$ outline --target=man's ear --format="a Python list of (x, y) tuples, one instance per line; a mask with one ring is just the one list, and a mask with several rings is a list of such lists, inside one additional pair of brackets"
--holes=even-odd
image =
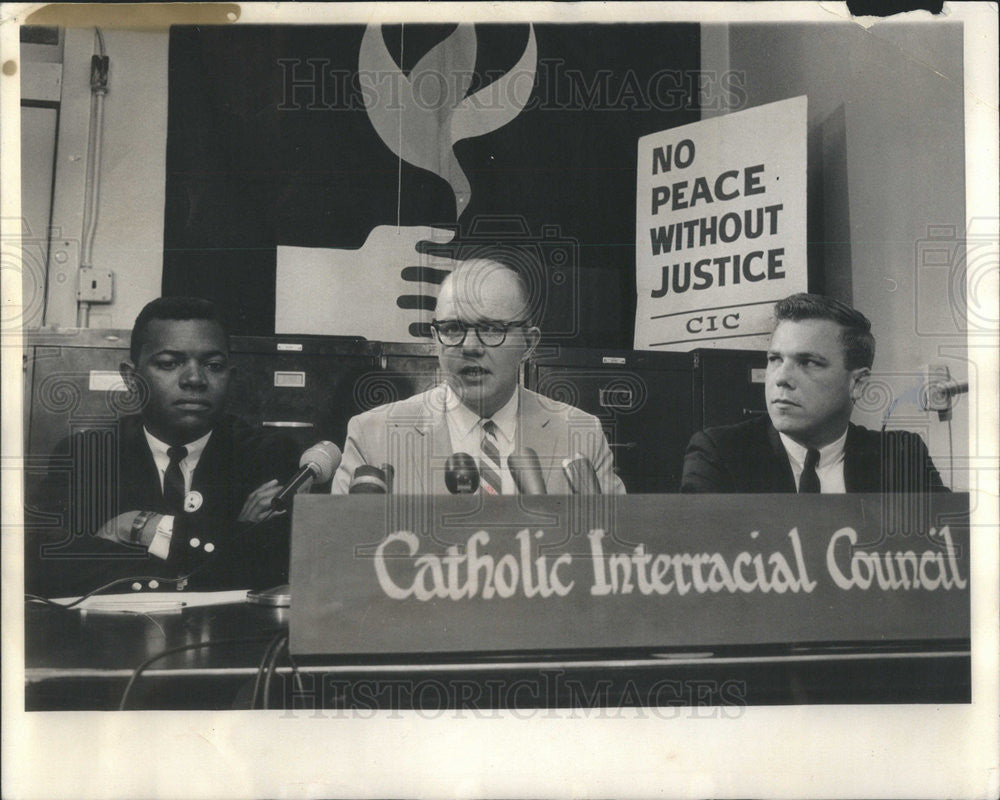
[(529, 359), (540, 342), (541, 336), (541, 330), (536, 326), (531, 326), (525, 330), (525, 335), (526, 349), (520, 360), (525, 361)]
[(133, 393), (137, 391), (138, 379), (136, 373), (135, 366), (131, 361), (126, 359), (121, 362), (119, 366), (119, 372), (128, 390)]
[(869, 367), (862, 367), (851, 371), (851, 383), (850, 390), (852, 401), (857, 402), (863, 393), (867, 381), (871, 372)]

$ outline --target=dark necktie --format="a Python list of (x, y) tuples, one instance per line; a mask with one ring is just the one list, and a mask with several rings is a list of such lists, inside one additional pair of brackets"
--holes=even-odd
[(500, 459), (496, 438), (497, 425), (489, 419), (482, 422), (481, 452), (482, 450), (481, 468), (482, 488), (487, 494), (502, 495), (502, 487)]
[(181, 461), (187, 456), (187, 447), (168, 447), (169, 463), (164, 475), (163, 496), (166, 504), (174, 513), (180, 513), (183, 507), (185, 492), (185, 481), (180, 466)]
[(820, 482), (816, 471), (816, 467), (819, 461), (820, 455), (818, 450), (810, 448), (807, 452), (802, 473), (799, 482), (799, 493), (821, 493)]

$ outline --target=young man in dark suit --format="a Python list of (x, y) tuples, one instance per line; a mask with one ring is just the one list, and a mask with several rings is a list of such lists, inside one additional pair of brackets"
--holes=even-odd
[(712, 493), (814, 493), (947, 491), (919, 435), (903, 431), (877, 432), (849, 423), (851, 412), (873, 363), (875, 344), (867, 317), (837, 300), (805, 293), (788, 297), (775, 304), (776, 325), (769, 348), (765, 387), (768, 415), (744, 423), (707, 429), (694, 435), (687, 448), (682, 479), (682, 491)]
[[(294, 442), (256, 430), (224, 410), (231, 370), (227, 335), (214, 304), (197, 298), (165, 297), (150, 302), (138, 316), (131, 336), (130, 357), (119, 367), (127, 388), (141, 403), (141, 413), (121, 418), (110, 441), (95, 450), (84, 432), (69, 439), (59, 450), (71, 454), (73, 466), (68, 487), (65, 478), (47, 482), (40, 506), (54, 512), (64, 525), (28, 539), (27, 589), (48, 595), (89, 591), (108, 580), (130, 575), (176, 577), (191, 574), (190, 585), (199, 589), (261, 588), (288, 580), (288, 518), (271, 513), (271, 501), (297, 466), (298, 453)], [(71, 518), (83, 521), (83, 536), (67, 537), (65, 523)]]

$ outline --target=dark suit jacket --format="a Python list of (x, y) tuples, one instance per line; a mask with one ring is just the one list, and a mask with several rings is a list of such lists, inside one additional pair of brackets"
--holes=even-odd
[(200, 493), (204, 501), (198, 510), (176, 514), (168, 558), (164, 560), (150, 555), (146, 549), (98, 539), (94, 534), (108, 520), (126, 511), (145, 510), (172, 514), (163, 501), (159, 477), (139, 416), (123, 417), (111, 429), (80, 431), (59, 444), (44, 481), (37, 487), (29, 487), (26, 518), (35, 517), (26, 527), (26, 590), (49, 597), (89, 591), (111, 580), (132, 575), (175, 577), (195, 571), (189, 586), (200, 589), (260, 588), (287, 581), (289, 550), (289, 527), (287, 515), (253, 526), (235, 522), (249, 493), (270, 479), (287, 480), (297, 467), (298, 451), (294, 442), (250, 427), (238, 418), (227, 415), (213, 431), (193, 474), (191, 489)]
[[(797, 489), (786, 451), (767, 415), (747, 422), (707, 429), (693, 435), (686, 450), (681, 490), (690, 493), (795, 493)], [(862, 493), (947, 491), (921, 438), (913, 433), (901, 431), (876, 432), (850, 423), (845, 443), (844, 476), (846, 491)]]

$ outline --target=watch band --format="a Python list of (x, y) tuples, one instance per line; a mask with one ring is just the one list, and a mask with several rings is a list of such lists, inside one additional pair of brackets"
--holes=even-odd
[(156, 512), (150, 511), (141, 511), (135, 518), (132, 524), (130, 532), (130, 542), (133, 544), (140, 544), (142, 531), (148, 521), (154, 516)]

